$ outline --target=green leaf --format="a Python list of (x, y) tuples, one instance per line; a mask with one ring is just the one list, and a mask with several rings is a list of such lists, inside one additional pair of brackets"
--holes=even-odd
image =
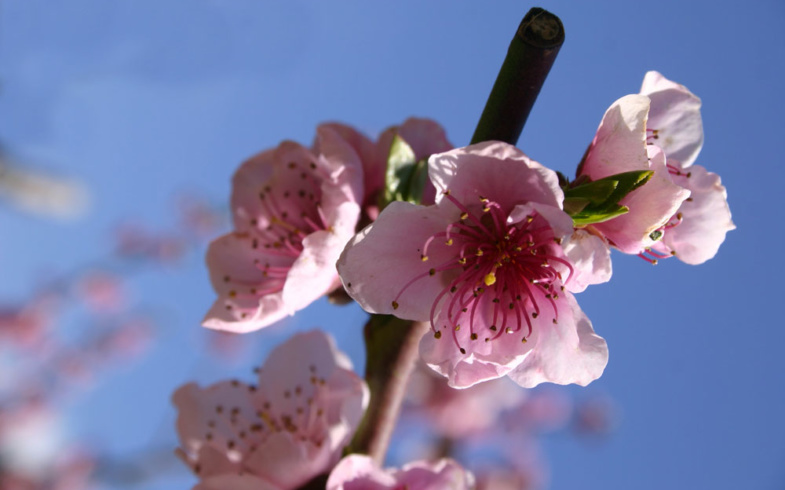
[(565, 199), (579, 198), (587, 201), (592, 204), (597, 205), (601, 204), (607, 201), (617, 188), (618, 181), (607, 178), (596, 181), (580, 185), (576, 187), (570, 188), (565, 191)]
[(631, 192), (643, 185), (652, 177), (653, 171), (633, 171), (613, 175), (591, 182), (584, 181), (564, 190), (565, 194), (564, 209), (573, 219), (575, 226), (582, 226), (607, 221), (629, 211), (627, 207), (620, 205), (619, 202)]
[(414, 203), (420, 203), (427, 181), (427, 164), (425, 160), (417, 161), (413, 149), (402, 139), (396, 134), (393, 139), (387, 161), (387, 166), (385, 178), (385, 189), (380, 206), (381, 210), (392, 201), (406, 201)]
[(577, 213), (579, 214), (573, 216), (573, 221), (575, 226), (584, 226), (604, 222), (626, 213), (630, 210), (625, 206), (616, 205), (600, 212), (592, 212), (592, 211)]

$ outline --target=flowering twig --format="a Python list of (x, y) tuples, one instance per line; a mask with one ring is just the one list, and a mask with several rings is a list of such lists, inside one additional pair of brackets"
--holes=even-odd
[(379, 465), (383, 463), (391, 435), (396, 423), (409, 378), (419, 354), (418, 346), (421, 338), (429, 328), (427, 323), (403, 320), (387, 315), (372, 315), (365, 327), (365, 338), (367, 355), (366, 368), (366, 378), (371, 394), (370, 404), (348, 451), (369, 454)]
[(488, 99), (471, 141), (472, 144), (494, 140), (503, 141), (514, 145), (517, 141), (535, 101), (565, 38), (563, 25), (558, 17), (541, 8), (532, 8), (522, 20), (510, 45), (507, 54)]

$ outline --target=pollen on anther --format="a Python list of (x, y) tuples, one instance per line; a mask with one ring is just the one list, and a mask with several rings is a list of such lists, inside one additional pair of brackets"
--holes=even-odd
[(467, 212), (463, 212), (460, 216), (461, 221), (462, 220), (464, 220), (468, 219), (469, 215)]
[(449, 246), (453, 245), (453, 239), (451, 238), (446, 241), (445, 240), (445, 245)]
[(490, 286), (494, 284), (496, 282), (496, 278), (495, 274), (492, 272), (484, 276), (484, 282), (486, 286)]
[(425, 255), (421, 255), (421, 261), (424, 262), (429, 260), (429, 257)]
[(523, 337), (522, 339), (522, 343), (527, 343), (527, 341), (526, 337)]

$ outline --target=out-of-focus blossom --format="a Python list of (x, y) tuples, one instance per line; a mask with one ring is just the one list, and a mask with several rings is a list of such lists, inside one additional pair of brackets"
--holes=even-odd
[(0, 198), (25, 211), (54, 218), (65, 219), (71, 219), (83, 215), (87, 208), (89, 200), (87, 191), (83, 184), (75, 180), (62, 178), (26, 169), (9, 162), (5, 156), (0, 155)]
[(77, 292), (82, 300), (90, 308), (94, 311), (99, 313), (112, 312), (121, 309), (125, 304), (126, 297), (121, 278), (111, 273), (103, 271), (90, 271), (83, 275), (79, 280), (76, 286)]
[(317, 475), (327, 472), (340, 458), (341, 452), (357, 426), (368, 401), (368, 391), (363, 381), (352, 371), (348, 358), (336, 349), (331, 338), (318, 330), (296, 335), (273, 351), (259, 372), (258, 384), (250, 385), (236, 381), (223, 381), (203, 389), (192, 383), (181, 387), (174, 393), (173, 400), (178, 409), (177, 429), (182, 443), (181, 456), (201, 479), (199, 489), (237, 489), (244, 488), (285, 490), (297, 488)]
[(333, 469), (326, 486), (326, 490), (398, 490), (402, 489), (421, 490), (470, 490), (475, 488), (473, 475), (451, 459), (443, 459), (434, 463), (419, 461), (407, 464), (400, 469), (380, 469), (369, 456), (353, 454), (346, 457)]
[(60, 300), (58, 295), (44, 293), (35, 297), (26, 304), (0, 307), (0, 343), (9, 343), (16, 346), (28, 348), (38, 343), (54, 322)]
[(573, 427), (576, 432), (580, 434), (594, 436), (606, 436), (614, 431), (618, 426), (620, 422), (620, 411), (618, 406), (611, 397), (604, 395), (593, 395), (582, 400), (576, 404), (573, 422)]
[(646, 123), (650, 106), (649, 98), (642, 95), (628, 95), (614, 102), (605, 114), (595, 136), (578, 170), (578, 177), (588, 178), (594, 181), (616, 174), (632, 171), (654, 171), (648, 182), (628, 194), (618, 203), (629, 208), (629, 212), (604, 222), (589, 225), (588, 229), (603, 237), (624, 253), (639, 254), (656, 243), (656, 235), (652, 234), (665, 225), (689, 195), (689, 191), (672, 182), (666, 163), (665, 154), (659, 147), (647, 144), (647, 130)]
[(105, 360), (129, 359), (139, 356), (150, 346), (156, 330), (154, 322), (149, 318), (142, 316), (132, 316), (125, 319), (109, 331), (99, 336), (93, 344), (93, 350)]
[(374, 223), (352, 238), (337, 264), (346, 290), (368, 312), (395, 315), (405, 319), (430, 322), (434, 333), (423, 338), (420, 353), (428, 365), (448, 378), (451, 386), (463, 388), (507, 375), (521, 386), (531, 387), (543, 382), (587, 384), (600, 376), (607, 362), (607, 347), (603, 339), (597, 336), (569, 290), (574, 268), (562, 248), (573, 232), (572, 218), (562, 211), (563, 194), (555, 174), (507, 143), (487, 142), (432, 156), (429, 161), (429, 177), (439, 192), (434, 206), (419, 206), (404, 202), (392, 202)]
[(118, 228), (115, 239), (116, 243), (115, 250), (117, 255), (125, 259), (150, 260), (165, 264), (175, 262), (184, 255), (186, 248), (184, 240), (178, 237), (169, 235), (155, 235), (139, 225), (126, 224)]
[(535, 470), (531, 471), (522, 470), (504, 467), (498, 468), (484, 468), (475, 472), (477, 481), (476, 490), (536, 490), (545, 488), (543, 476)]
[(344, 245), (353, 234), (359, 217), (362, 194), (362, 170), (360, 158), (352, 147), (335, 131), (328, 127), (320, 127), (318, 131), (319, 150), (317, 154), (294, 142), (283, 142), (276, 148), (261, 153), (244, 162), (233, 177), (232, 204), (235, 232), (223, 236), (212, 242), (207, 253), (207, 261), (212, 284), (219, 296), (203, 321), (205, 327), (236, 332), (245, 332), (265, 327), (302, 308), (340, 285), (334, 265)]
[(659, 258), (674, 255), (685, 263), (696, 265), (714, 258), (728, 231), (735, 229), (727, 201), (727, 192), (718, 175), (707, 171), (704, 167), (693, 164), (703, 144), (703, 132), (700, 111), (701, 101), (685, 87), (667, 79), (656, 71), (646, 73), (640, 93), (652, 99), (647, 131), (648, 143), (660, 147), (666, 155), (668, 170), (673, 183), (689, 191), (690, 195), (681, 205), (666, 224), (654, 233), (660, 239), (650, 247), (649, 255)]
[(519, 404), (527, 395), (508, 379), (493, 380), (460, 390), (449, 387), (445, 378), (436, 374), (421, 364), (414, 372), (407, 388), (408, 399), (407, 410), (427, 418), (428, 426), (441, 436), (453, 439), (463, 438), (483, 431), (490, 428), (496, 423), (500, 413)]
[(225, 222), (225, 218), (213, 207), (206, 200), (202, 199), (195, 195), (184, 195), (178, 201), (178, 205), (181, 216), (182, 224), (186, 231), (190, 234), (200, 238), (214, 236), (216, 232), (221, 226)]
[(569, 423), (573, 410), (572, 401), (563, 390), (541, 387), (535, 390), (527, 390), (525, 399), (503, 415), (504, 424), (508, 431), (524, 432), (530, 435), (538, 433), (550, 432), (562, 429)]

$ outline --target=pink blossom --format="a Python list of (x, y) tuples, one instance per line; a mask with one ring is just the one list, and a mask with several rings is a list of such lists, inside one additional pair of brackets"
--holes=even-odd
[(619, 173), (650, 170), (654, 172), (648, 182), (623, 198), (619, 204), (629, 207), (629, 212), (607, 221), (587, 226), (592, 233), (603, 237), (624, 253), (639, 254), (657, 242), (652, 234), (666, 224), (689, 194), (687, 190), (672, 182), (666, 164), (665, 155), (659, 147), (647, 144), (647, 134), (646, 121), (649, 113), (650, 99), (642, 95), (628, 95), (614, 102), (606, 112), (594, 138), (578, 170), (578, 177), (585, 176), (595, 181)]
[(207, 263), (212, 284), (219, 296), (203, 321), (205, 327), (236, 332), (246, 332), (267, 326), (303, 308), (321, 296), (340, 285), (334, 265), (344, 245), (354, 232), (360, 211), (359, 203), (362, 198), (362, 171), (360, 159), (354, 149), (335, 131), (328, 127), (318, 129), (319, 152), (315, 153), (294, 142), (283, 142), (276, 148), (262, 152), (243, 163), (234, 176), (231, 202), (235, 231), (212, 242), (207, 253)]
[(182, 447), (180, 454), (202, 480), (197, 489), (256, 489), (286, 490), (297, 488), (315, 476), (328, 471), (340, 458), (341, 452), (359, 422), (368, 401), (368, 391), (363, 381), (352, 371), (348, 358), (336, 349), (331, 338), (318, 330), (296, 335), (273, 351), (259, 372), (258, 385), (250, 385), (237, 381), (223, 381), (203, 389), (192, 383), (180, 387), (173, 395), (173, 400), (179, 411), (177, 425)]
[(327, 490), (461, 490), (474, 489), (474, 476), (451, 459), (443, 459), (434, 463), (419, 461), (407, 464), (400, 469), (379, 469), (370, 457), (362, 455), (353, 454), (346, 457), (334, 468), (327, 482)]
[(685, 87), (667, 79), (657, 72), (651, 70), (645, 76), (640, 93), (651, 98), (647, 135), (648, 143), (660, 147), (667, 158), (667, 167), (672, 183), (690, 191), (690, 195), (664, 225), (654, 235), (660, 238), (646, 253), (656, 259), (674, 255), (687, 264), (700, 264), (715, 256), (728, 231), (735, 229), (727, 201), (727, 193), (718, 175), (707, 171), (704, 167), (693, 164), (703, 144), (702, 122), (700, 113), (701, 101)]
[(563, 194), (555, 174), (506, 143), (487, 142), (432, 156), (429, 160), (429, 177), (439, 192), (434, 206), (419, 206), (404, 202), (392, 202), (374, 223), (352, 238), (337, 264), (348, 293), (370, 313), (393, 314), (405, 319), (431, 322), (433, 334), (424, 336), (419, 349), (427, 365), (449, 378), (450, 386), (464, 388), (482, 381), (509, 375), (516, 383), (529, 388), (542, 382), (586, 384), (600, 376), (607, 362), (606, 341), (594, 334), (592, 326), (570, 292), (570, 278), (576, 271), (561, 247), (573, 234), (572, 220), (562, 209)]
[(126, 298), (126, 293), (123, 287), (122, 279), (118, 276), (106, 271), (95, 270), (87, 273), (78, 280), (77, 288), (79, 295), (86, 305), (94, 311), (98, 313), (106, 313), (115, 312), (121, 309), (125, 306)]

